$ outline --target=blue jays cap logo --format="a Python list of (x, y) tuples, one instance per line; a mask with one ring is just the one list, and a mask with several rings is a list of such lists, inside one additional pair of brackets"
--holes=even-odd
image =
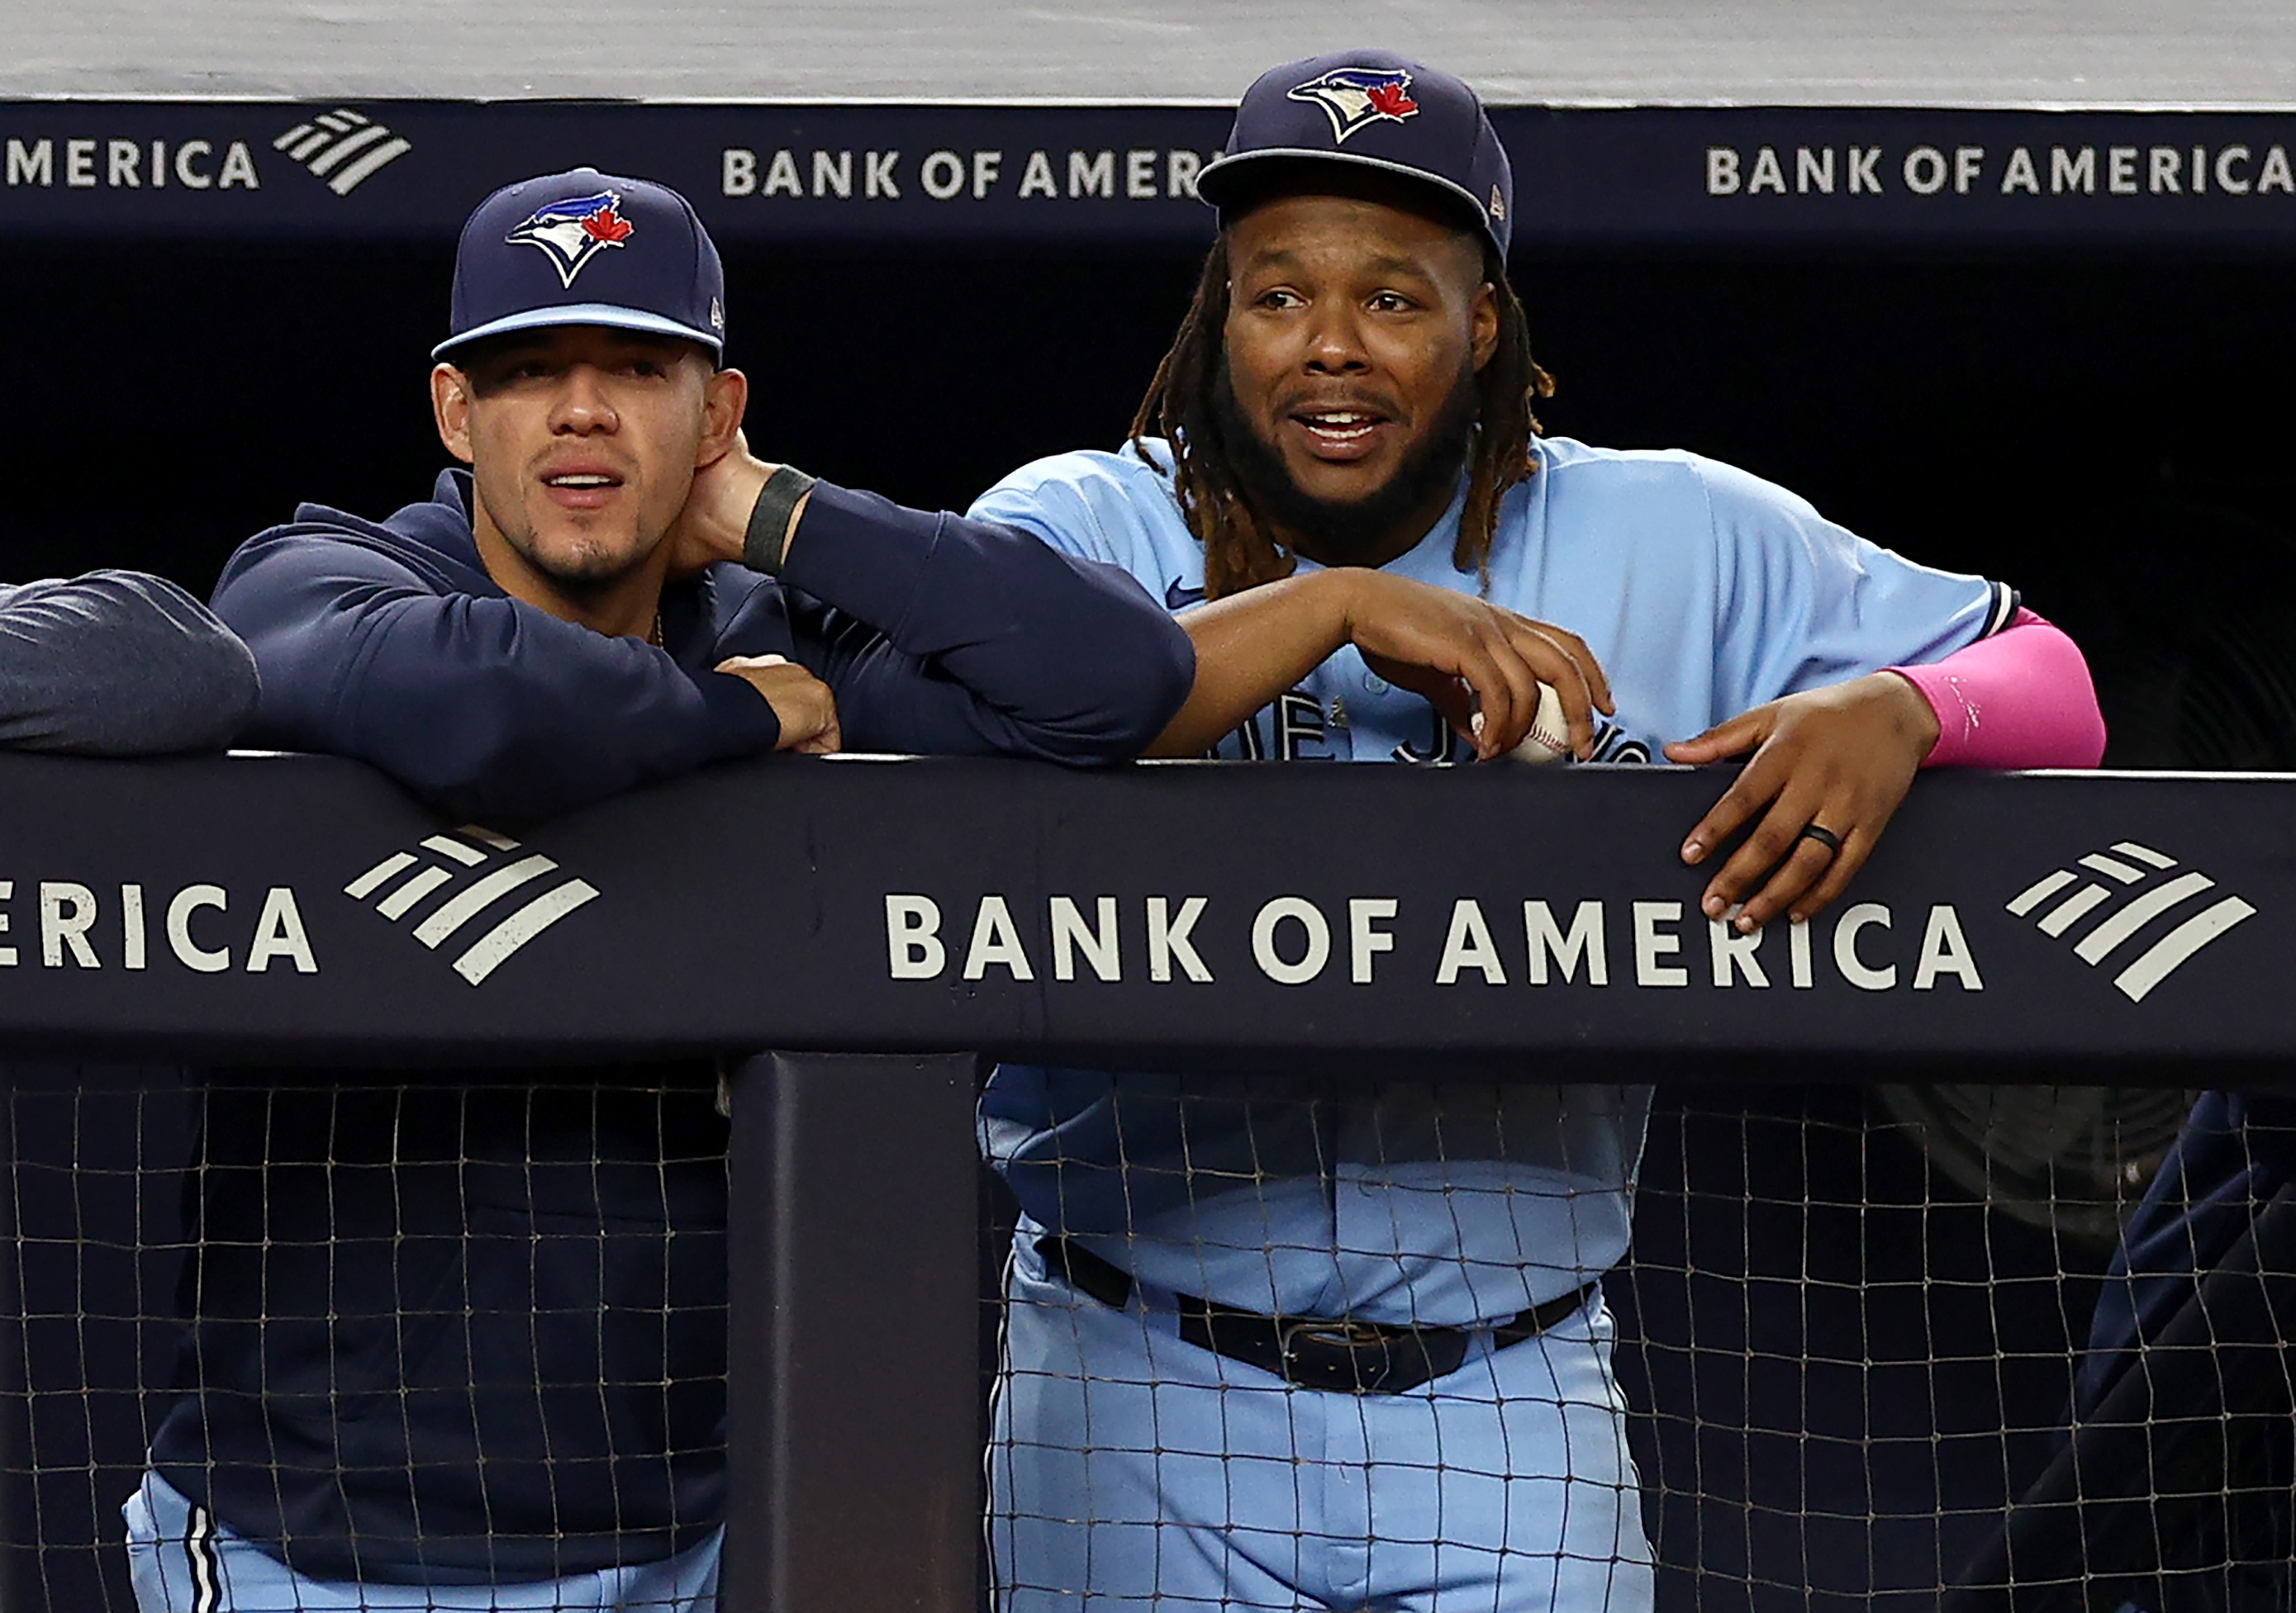
[(1420, 109), (1409, 95), (1410, 74), (1393, 69), (1341, 68), (1290, 89), (1288, 98), (1321, 106), (1332, 121), (1335, 143), (1341, 144), (1359, 129), (1379, 121), (1402, 121), (1417, 114)]
[(566, 288), (592, 259), (607, 248), (620, 248), (634, 232), (634, 226), (619, 214), (619, 194), (608, 191), (547, 203), (507, 234), (506, 243), (532, 245), (544, 252), (557, 268)]

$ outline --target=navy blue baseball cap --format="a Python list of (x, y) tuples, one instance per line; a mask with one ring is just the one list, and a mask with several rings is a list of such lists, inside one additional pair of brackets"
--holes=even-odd
[(1465, 202), (1503, 257), (1510, 243), (1513, 195), (1511, 164), (1475, 93), (1464, 81), (1390, 52), (1365, 50), (1337, 53), (1286, 64), (1265, 73), (1244, 93), (1225, 152), (1200, 172), (1196, 181), (1199, 196), (1224, 210), (1267, 194), (1255, 184), (1280, 161), (1310, 160), (1361, 166), (1419, 179)]
[(431, 351), (437, 360), (470, 342), (505, 333), (557, 325), (595, 325), (685, 338), (722, 357), (725, 329), (723, 268), (718, 252), (686, 198), (663, 185), (581, 169), (511, 185), (490, 194), (470, 216), (459, 240), (451, 300), (449, 335)]

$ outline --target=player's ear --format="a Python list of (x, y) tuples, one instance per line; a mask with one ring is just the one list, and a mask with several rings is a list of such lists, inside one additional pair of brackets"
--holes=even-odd
[(473, 462), (469, 424), (472, 388), (468, 375), (452, 365), (439, 363), (431, 371), (430, 385), (435, 423), (442, 443), (455, 457), (467, 464)]
[(746, 411), (749, 389), (746, 375), (738, 369), (728, 368), (713, 371), (705, 383), (703, 429), (696, 457), (697, 468), (712, 463), (730, 450), (739, 435)]
[(1495, 355), (1498, 344), (1500, 322), (1496, 286), (1487, 281), (1480, 285), (1471, 305), (1471, 345), (1473, 368), (1479, 373)]

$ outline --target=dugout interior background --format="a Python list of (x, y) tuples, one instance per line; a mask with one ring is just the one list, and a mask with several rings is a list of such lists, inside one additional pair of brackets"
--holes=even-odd
[[(2255, 730), (2229, 733), (2177, 705), (2178, 680), (2228, 624), (2284, 611), (2296, 584), (2296, 267), (2282, 254), (2083, 246), (2062, 253), (1815, 250), (1521, 251), (1511, 266), (1557, 394), (1538, 411), (1548, 431), (1611, 447), (1689, 447), (1784, 483), (1857, 531), (1931, 563), (2005, 579), (2080, 638), (2104, 687), (2114, 765), (2284, 768), (2296, 762), (2286, 666), (2254, 668)], [(427, 495), (445, 457), (428, 419), (427, 350), (443, 332), (450, 250), (345, 244), (30, 243), (0, 256), (14, 388), (7, 574), (21, 579), (110, 564), (149, 568), (204, 592), (237, 542), (313, 499), (374, 517)], [(1004, 473), (1044, 452), (1117, 445), (1192, 291), (1200, 247), (948, 247), (891, 243), (841, 250), (728, 245), (730, 355), (753, 379), (750, 433), (758, 451), (912, 504), (960, 508)]]
[[(1688, 447), (1784, 483), (1857, 531), (1929, 562), (2005, 579), (2090, 652), (2122, 767), (2296, 767), (2296, 672), (2283, 624), (2296, 594), (2296, 246), (2279, 226), (2251, 239), (1908, 243), (1906, 240), (1525, 244), (1511, 265), (1558, 395), (1540, 411), (1548, 430), (1603, 445)], [(1647, 1159), (1638, 1255), (1685, 1281), (1640, 1291), (1654, 1336), (1686, 1315), (1690, 1271), (1800, 1273), (1744, 1287), (1741, 1337), (1707, 1336), (1718, 1370), (1666, 1352), (1625, 1361), (1636, 1404), (1694, 1405), (1698, 1420), (1826, 1432), (1818, 1452), (1744, 1441), (1734, 1463), (1664, 1420), (1637, 1437), (1675, 1442), (1663, 1527), (1707, 1572), (1669, 1584), (1672, 1607), (1768, 1606), (1794, 1574), (1852, 1602), (1867, 1585), (1936, 1584), (2013, 1482), (2000, 1456), (1941, 1459), (1916, 1477), (1931, 1495), (1872, 1495), (1863, 1442), (1997, 1428), (2010, 1405), (2038, 1428), (2062, 1400), (2064, 1351), (2080, 1337), (2103, 1251), (1988, 1212), (1931, 1171), (1903, 1132), (1874, 1129), (1865, 1090), (1775, 1084), (1793, 1073), (1750, 1065), (1665, 1106)], [(0, 257), (11, 389), (6, 578), (138, 565), (205, 591), (235, 543), (313, 498), (373, 516), (423, 496), (444, 461), (427, 417), (424, 355), (445, 325), (449, 243), (19, 236)], [(760, 452), (909, 503), (955, 506), (1038, 453), (1117, 443), (1191, 291), (1201, 242), (771, 243), (728, 240), (730, 358), (752, 375), (751, 440)], [(164, 1369), (185, 1108), (169, 1078), (48, 1069), (26, 1084), (12, 1136), (19, 1166), (15, 1211), (36, 1315), (0, 1371), (111, 1392), (32, 1403), (44, 1473), (10, 1473), (4, 1519), (14, 1588), (94, 1606), (94, 1578), (117, 1579), (111, 1553), (36, 1550), (113, 1535), (97, 1499), (126, 1494), (140, 1453), (143, 1385)], [(1948, 1526), (1827, 1532), (1785, 1521), (1827, 1496), (1850, 1512), (1938, 1512)], [(1897, 1314), (1830, 1289), (1879, 1275), (1945, 1296)], [(1759, 1369), (1816, 1341), (1829, 1358), (1876, 1364), (1817, 1377)], [(2001, 1315), (1989, 1286), (2046, 1280), (2058, 1303)], [(2046, 1444), (2038, 1431), (2007, 1447), (2008, 1464), (2030, 1474)], [(1745, 1200), (1744, 1217), (1692, 1216), (1690, 1206)], [(1252, 40), (1255, 56), (1275, 61), (1295, 43)]]
[[(1548, 431), (1608, 446), (1688, 447), (1783, 483), (1853, 530), (1930, 562), (2007, 580), (2088, 650), (2113, 729), (2109, 765), (2296, 766), (2296, 667), (2275, 627), (2296, 593), (2295, 276), (2284, 254), (2081, 246), (2076, 251), (1523, 251), (1511, 266), (1558, 394), (1539, 409)], [(310, 498), (373, 517), (422, 498), (446, 459), (429, 423), (426, 353), (446, 323), (447, 250), (33, 243), (0, 257), (14, 380), (8, 577), (137, 564), (204, 591), (235, 545)], [(1200, 248), (766, 248), (729, 246), (730, 357), (751, 374), (750, 438), (760, 451), (913, 504), (956, 507), (1036, 454), (1118, 444), (1193, 284)]]

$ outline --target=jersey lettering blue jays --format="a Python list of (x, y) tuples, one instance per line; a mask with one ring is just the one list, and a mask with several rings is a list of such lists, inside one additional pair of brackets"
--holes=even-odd
[[(1324, 1083), (1297, 1077), (1206, 1077), (1003, 1066), (991, 1076), (980, 1112), (983, 1151), (1017, 1192), (1030, 1227), (1063, 1231), (1157, 1288), (1265, 1313), (1452, 1325), (1506, 1317), (1595, 1279), (1625, 1255), (1649, 1089), (1436, 1083), (1399, 1067), (1392, 1084)], [(1534, 442), (1535, 473), (1502, 500), (1488, 573), (1492, 602), (1580, 634), (1608, 674), (1618, 712), (1599, 736), (1601, 760), (1638, 762), (1751, 706), (1891, 665), (1933, 662), (2007, 624), (2015, 597), (1999, 584), (1921, 567), (1822, 518), (1806, 501), (1747, 473), (1684, 452), (1605, 450), (1547, 438)], [(1202, 599), (1203, 556), (1173, 497), (1162, 443), (1145, 451), (1070, 453), (1026, 465), (976, 501), (972, 515), (1029, 530), (1057, 549), (1119, 564), (1177, 613)], [(1384, 683), (1349, 646), (1216, 747), (1230, 759), (1447, 762), (1468, 753), (1422, 698)], [(1480, 580), (1452, 564), (1463, 495), (1420, 543), (1385, 570), (1472, 594)]]

